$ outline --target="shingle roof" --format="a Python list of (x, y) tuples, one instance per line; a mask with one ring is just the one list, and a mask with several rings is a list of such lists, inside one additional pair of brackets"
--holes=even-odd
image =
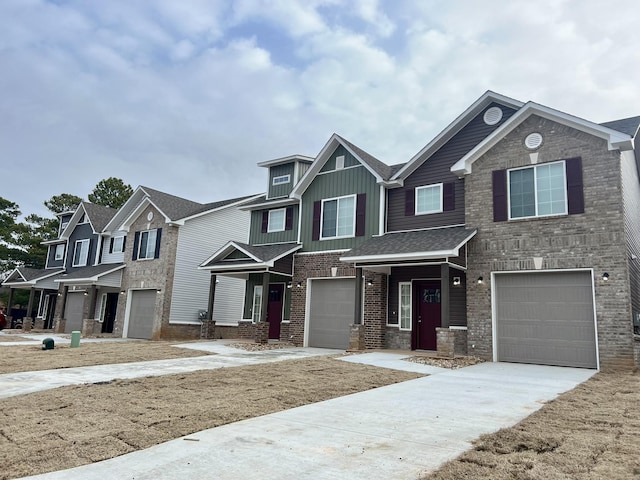
[(370, 154), (345, 139), (341, 136), (336, 134), (336, 136), (358, 155), (361, 160), (365, 162), (384, 180), (388, 180), (393, 175), (394, 171), (390, 166), (382, 162)]
[(202, 209), (192, 212), (189, 216), (215, 209), (221, 208), (225, 206), (240, 202), (254, 197), (258, 194), (249, 195), (220, 201), (203, 204)]
[(623, 119), (617, 120), (601, 123), (601, 125), (612, 129), (629, 135), (633, 137), (636, 135), (640, 126), (640, 116), (636, 116)]
[(66, 281), (73, 280), (88, 279), (99, 276), (117, 269), (123, 267), (124, 263), (116, 263), (114, 264), (103, 264), (95, 266), (90, 266), (71, 270), (59, 277), (58, 281), (63, 283)]
[(34, 281), (44, 277), (48, 277), (63, 272), (63, 268), (49, 269), (35, 269), (24, 267), (18, 267), (14, 273), (9, 276), (3, 283), (8, 283), (12, 284), (17, 283), (22, 283)]
[(98, 205), (88, 202), (81, 202), (96, 232), (101, 232), (107, 224), (117, 212), (117, 210), (109, 207)]
[(469, 229), (461, 227), (449, 227), (427, 230), (406, 232), (390, 233), (377, 237), (373, 237), (365, 242), (360, 246), (346, 253), (344, 257), (348, 258), (421, 253), (428, 254), (432, 252), (449, 251), (458, 247), (476, 233), (476, 229)]
[[(300, 246), (298, 243), (287, 243), (270, 245), (252, 246), (244, 243), (236, 242), (232, 242), (236, 245), (260, 260), (260, 263), (266, 263), (275, 259)], [(206, 267), (210, 267), (214, 265), (219, 265), (224, 264), (224, 260), (215, 259), (201, 266)], [(253, 259), (240, 259), (233, 264), (250, 264), (257, 263)]]

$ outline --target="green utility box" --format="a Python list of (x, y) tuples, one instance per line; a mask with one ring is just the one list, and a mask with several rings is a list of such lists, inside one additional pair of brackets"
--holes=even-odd
[(54, 348), (54, 339), (50, 338), (45, 338), (42, 342), (42, 350), (53, 350)]
[(80, 331), (72, 331), (71, 334), (71, 341), (70, 348), (74, 348), (79, 347), (80, 343), (80, 339), (81, 333)]

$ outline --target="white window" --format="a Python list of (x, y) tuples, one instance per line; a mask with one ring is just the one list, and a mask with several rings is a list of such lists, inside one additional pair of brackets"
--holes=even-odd
[(69, 222), (67, 221), (65, 221), (61, 223), (60, 229), (60, 233), (62, 233), (68, 225)]
[(104, 322), (105, 315), (107, 303), (107, 294), (104, 292), (101, 296), (99, 308), (97, 310), (98, 314), (97, 319), (100, 322)]
[(439, 213), (443, 211), (443, 184), (436, 184), (427, 186), (419, 187), (415, 188), (415, 215), (424, 214)]
[(345, 156), (337, 156), (336, 159), (336, 164), (335, 169), (338, 170), (344, 169)]
[(45, 295), (44, 292), (43, 292), (39, 306), (37, 317), (42, 318), (46, 317), (47, 312), (49, 303), (49, 295)]
[(411, 307), (412, 303), (411, 292), (411, 282), (400, 282), (399, 285), (399, 323), (400, 329), (407, 330), (411, 330)]
[(155, 255), (157, 232), (157, 230), (150, 230), (141, 232), (138, 253), (138, 259), (153, 259)]
[(119, 236), (111, 239), (111, 244), (110, 253), (122, 253), (124, 250), (124, 236)]
[(254, 294), (253, 303), (252, 318), (253, 322), (258, 322), (260, 321), (262, 302), (262, 285), (258, 285), (254, 287)]
[(286, 175), (274, 176), (272, 181), (272, 185), (278, 185), (290, 183), (291, 175), (289, 174)]
[(286, 209), (278, 209), (276, 210), (270, 210), (268, 214), (268, 224), (267, 233), (285, 231)]
[(567, 200), (565, 162), (555, 162), (536, 166), (510, 170), (508, 174), (509, 204), (509, 219), (561, 215), (567, 214)]
[(54, 259), (57, 261), (62, 260), (64, 257), (64, 253), (65, 245), (63, 244), (57, 244), (55, 248), (55, 254)]
[(76, 267), (79, 266), (86, 266), (88, 257), (90, 240), (88, 238), (83, 240), (79, 240), (75, 242), (75, 246), (74, 253), (73, 262), (72, 266)]
[(355, 233), (355, 223), (356, 195), (324, 200), (322, 200), (322, 210), (321, 239), (353, 237)]

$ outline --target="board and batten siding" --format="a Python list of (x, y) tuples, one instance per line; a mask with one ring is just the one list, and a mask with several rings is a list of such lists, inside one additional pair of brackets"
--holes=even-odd
[[(346, 249), (354, 248), (378, 232), (380, 208), (380, 189), (374, 176), (362, 165), (317, 175), (304, 193), (302, 199), (301, 243), (303, 244), (303, 251), (320, 251)], [(358, 194), (366, 194), (366, 203), (364, 235), (339, 239), (313, 240), (314, 202), (326, 199)], [(334, 152), (332, 159), (336, 156)]]
[[(444, 226), (465, 224), (465, 215), (464, 180), (451, 173), (450, 168), (467, 153), (515, 113), (515, 110), (493, 102), (466, 125), (445, 144), (406, 178), (402, 188), (387, 190), (387, 231), (399, 231)], [(411, 191), (417, 187), (431, 185), (440, 183), (453, 183), (455, 208), (451, 210), (433, 214), (413, 215), (406, 215), (405, 208), (407, 191)], [(484, 112), (495, 105), (503, 110), (503, 118), (495, 125), (488, 125), (483, 121)]]
[[(273, 166), (269, 168), (269, 174), (268, 199), (287, 197), (291, 192), (295, 183), (294, 173), (295, 169), (295, 165), (293, 162), (285, 164)], [(290, 180), (289, 182), (276, 185), (273, 185), (273, 178), (278, 176), (289, 175)]]
[(263, 212), (269, 210), (259, 210), (251, 212), (251, 225), (249, 241), (249, 245), (256, 245), (297, 242), (297, 235), (299, 208), (299, 205), (290, 205), (283, 207), (274, 207), (272, 210), (292, 208), (292, 224), (291, 229), (278, 232), (262, 232)]
[(127, 236), (127, 232), (123, 231), (116, 231), (112, 235), (103, 238), (101, 263), (105, 264), (114, 263), (119, 263), (124, 262), (124, 252), (114, 253), (109, 253), (111, 239), (117, 237), (121, 237), (121, 236), (125, 238), (125, 242), (128, 241)]
[[(632, 317), (635, 319), (636, 325), (640, 325), (640, 183), (638, 167), (632, 151), (622, 153), (621, 162), (621, 167), (622, 189), (625, 230), (629, 261), (629, 276), (631, 293)], [(636, 146), (637, 152), (635, 153), (640, 153), (640, 146)]]
[[(196, 269), (200, 264), (213, 253), (230, 241), (247, 242), (249, 231), (250, 213), (231, 206), (230, 208), (210, 213), (187, 221), (179, 229), (170, 316), (170, 323), (199, 323), (198, 314), (199, 310), (207, 310), (211, 275), (209, 271)], [(236, 324), (242, 317), (245, 286), (245, 281), (240, 279), (218, 276), (214, 305), (213, 318), (218, 324)]]
[[(262, 274), (249, 274), (246, 284), (246, 291), (244, 303), (243, 320), (253, 320), (253, 309), (254, 291), (256, 286), (262, 286), (263, 276)], [(283, 276), (271, 273), (270, 276), (270, 284), (279, 283), (285, 285), (284, 294), (284, 302), (283, 321), (289, 321), (290, 316), (291, 290), (286, 285), (291, 281), (291, 277)]]

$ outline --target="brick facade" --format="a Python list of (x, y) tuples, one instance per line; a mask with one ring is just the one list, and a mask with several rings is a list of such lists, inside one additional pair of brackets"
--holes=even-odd
[[(619, 151), (609, 151), (606, 141), (535, 115), (528, 118), (473, 164), (473, 173), (465, 178), (466, 200), (466, 225), (471, 228), (478, 228), (478, 234), (469, 243), (469, 262), (467, 278), (475, 279), (481, 276), (486, 280), (482, 284), (472, 281), (467, 282), (468, 320), (468, 354), (492, 360), (492, 335), (491, 272), (535, 270), (534, 257), (542, 257), (542, 270), (557, 269), (593, 269), (595, 282), (595, 297), (600, 363), (602, 368), (627, 367), (633, 363), (633, 353), (630, 296), (621, 193)], [(492, 201), (492, 171), (531, 165), (530, 151), (524, 147), (524, 137), (533, 132), (540, 132), (545, 141), (538, 151), (537, 164), (574, 157), (582, 157), (584, 203), (586, 211), (582, 214), (498, 222), (493, 222)], [(605, 271), (609, 274), (609, 281), (605, 282), (600, 278)]]

